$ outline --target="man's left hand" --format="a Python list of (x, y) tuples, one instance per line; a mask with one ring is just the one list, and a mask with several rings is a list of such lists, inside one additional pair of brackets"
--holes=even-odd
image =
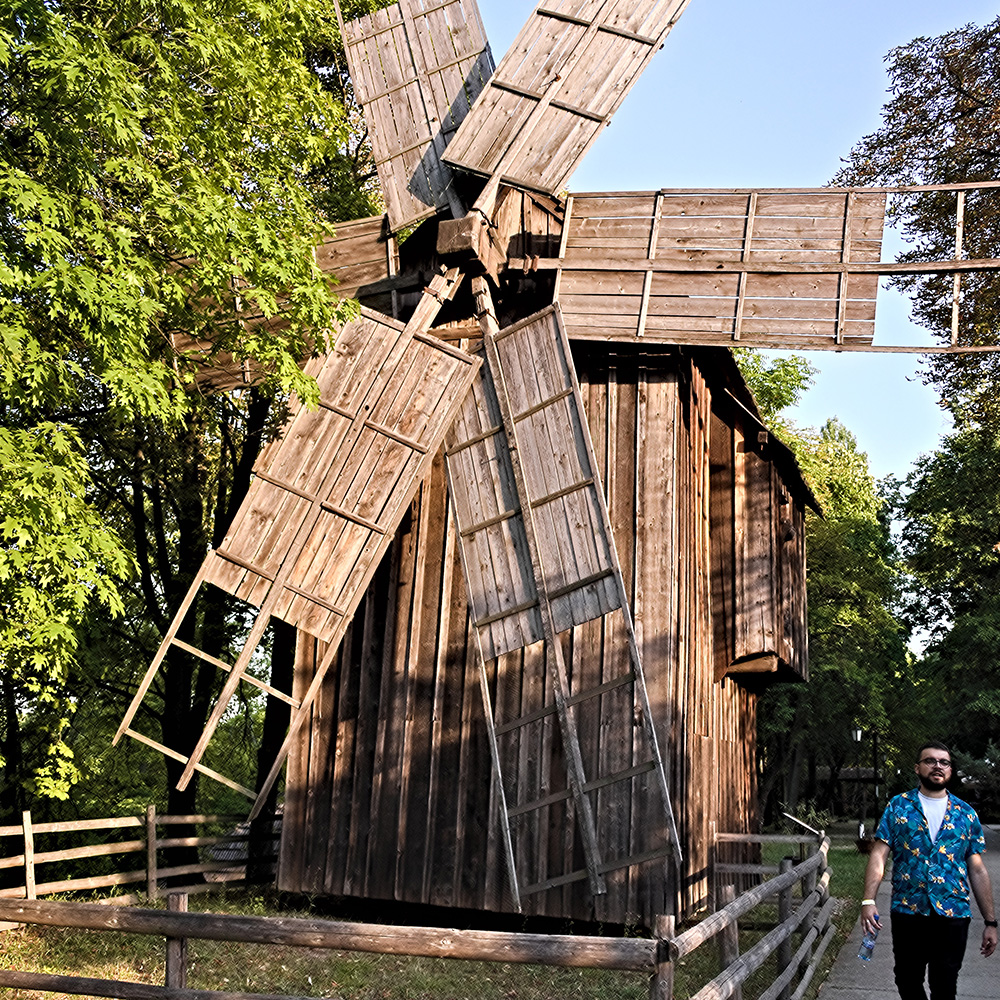
[(981, 954), (985, 957), (991, 956), (997, 948), (998, 938), (998, 930), (994, 927), (985, 927), (983, 933), (981, 949)]

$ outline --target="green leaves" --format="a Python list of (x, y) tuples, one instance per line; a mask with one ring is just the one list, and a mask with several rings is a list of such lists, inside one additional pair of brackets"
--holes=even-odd
[(123, 606), (116, 586), (129, 574), (132, 564), (120, 541), (87, 502), (88, 473), (75, 434), (67, 428), (48, 422), (24, 431), (0, 427), (0, 600), (5, 612), (0, 624), (0, 652), (5, 686), (16, 685), (29, 718), (46, 721), (48, 748), (32, 779), (41, 793), (64, 798), (75, 773), (61, 738), (70, 706), (66, 684), (77, 651), (77, 625), (82, 616), (103, 609), (103, 613), (118, 614)]
[[(260, 366), (270, 393), (313, 397), (316, 389), (299, 364), (349, 314), (315, 264), (313, 249), (325, 226), (310, 187), (327, 154), (345, 145), (343, 109), (306, 65), (306, 52), (327, 51), (337, 42), (334, 11), (324, 0), (0, 0), (0, 599), (9, 612), (0, 623), (0, 685), (16, 688), (20, 714), (49, 732), (51, 753), (36, 776), (41, 789), (63, 788), (69, 772), (61, 746), (69, 701), (63, 683), (75, 660), (78, 622), (98, 607), (112, 616), (121, 610), (120, 582), (133, 570), (130, 555), (94, 502), (93, 475), (121, 457), (106, 450), (113, 431), (139, 422), (182, 436), (202, 402), (190, 389), (190, 369), (175, 355), (171, 337), (179, 332), (213, 342), (217, 349)], [(250, 332), (238, 318), (237, 309), (263, 318)], [(0, 748), (10, 736), (11, 720), (0, 718)]]
[[(108, 384), (111, 403), (165, 419), (175, 419), (185, 406), (171, 364), (168, 336), (172, 330), (225, 335), (228, 350), (247, 356), (232, 310), (232, 285), (238, 280), (251, 307), (273, 316), (279, 295), (287, 328), (270, 332), (269, 355), (285, 350), (297, 361), (310, 330), (336, 325), (338, 311), (311, 253), (321, 225), (302, 181), (342, 130), (342, 112), (302, 63), (306, 39), (333, 32), (329, 10), (312, 0), (287, 0), (283, 3), (143, 3), (0, 3), (4, 47), (0, 65), (4, 128), (0, 142), (0, 230), (0, 282), (7, 333), (0, 359), (0, 385), (7, 396), (30, 408), (57, 403), (72, 405), (77, 372), (68, 367), (70, 345), (85, 361), (86, 372)], [(309, 388), (297, 369), (281, 365), (271, 370), (274, 386), (285, 391)]]
[(780, 411), (794, 405), (812, 383), (816, 370), (804, 357), (797, 355), (783, 357), (767, 356), (761, 351), (745, 348), (736, 348), (733, 352), (736, 360), (766, 423), (771, 426), (781, 425)]
[[(994, 180), (1000, 176), (1000, 17), (982, 28), (970, 24), (933, 38), (923, 37), (892, 50), (887, 57), (891, 97), (882, 109), (882, 126), (856, 143), (843, 169), (832, 179), (835, 184), (925, 185)], [(994, 386), (1000, 374), (1000, 361), (997, 354), (938, 355), (926, 360), (925, 379), (940, 392), (942, 403), (958, 417), (1000, 419), (1000, 402)], [(956, 198), (954, 192), (928, 192), (893, 196), (889, 208), (910, 247), (898, 257), (902, 262), (947, 259), (953, 255), (955, 244)], [(974, 345), (997, 344), (999, 325), (1000, 278), (995, 271), (962, 275), (960, 343)], [(950, 275), (896, 277), (892, 282), (912, 297), (914, 321), (933, 332), (944, 344), (951, 341), (953, 279)], [(968, 191), (964, 211), (963, 255), (969, 259), (1000, 258), (1000, 190)]]
[[(911, 658), (905, 646), (907, 632), (898, 615), (903, 572), (889, 532), (887, 504), (853, 435), (836, 419), (817, 429), (784, 431), (824, 512), (824, 517), (809, 516), (807, 528), (810, 679), (807, 685), (779, 684), (765, 692), (758, 706), (758, 731), (764, 765), (762, 787), (764, 795), (793, 807), (800, 795), (834, 809), (843, 807), (831, 798), (839, 770), (854, 761), (857, 751), (850, 734), (856, 726), (879, 733), (881, 747), (890, 754), (898, 753), (897, 728), (905, 735), (907, 712), (902, 706), (910, 690)], [(816, 765), (822, 765), (831, 777), (826, 789), (816, 785)]]

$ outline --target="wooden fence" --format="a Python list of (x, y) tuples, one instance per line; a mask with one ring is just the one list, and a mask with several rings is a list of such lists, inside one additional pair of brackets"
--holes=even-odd
[[(720, 1000), (732, 996), (740, 998), (743, 982), (772, 956), (777, 955), (777, 976), (759, 1000), (798, 1000), (802, 997), (833, 934), (827, 863), (829, 840), (824, 837), (810, 857), (796, 865), (786, 859), (776, 876), (731, 900), (702, 922), (675, 936), (673, 916), (659, 918), (653, 939), (534, 934), (377, 925), (311, 919), (255, 917), (186, 912), (186, 895), (172, 893), (169, 910), (114, 909), (93, 904), (0, 898), (0, 920), (162, 936), (167, 940), (166, 984), (162, 986), (0, 969), (0, 986), (135, 1000), (265, 1000), (265, 995), (187, 989), (186, 942), (191, 938), (401, 955), (648, 972), (650, 1000), (673, 1000), (674, 963), (717, 936), (723, 971), (694, 995), (691, 1000)], [(778, 924), (742, 956), (738, 947), (738, 921), (754, 908), (771, 899), (777, 900)], [(801, 884), (801, 903), (792, 909), (793, 890)], [(797, 932), (802, 940), (793, 954), (791, 941)], [(266, 1000), (301, 1000), (270, 995)]]
[[(733, 885), (723, 882), (724, 877), (772, 874), (776, 868), (768, 865), (715, 863), (715, 876), (720, 906), (713, 915), (669, 941), (671, 960), (679, 960), (718, 935), (722, 972), (692, 996), (690, 1000), (723, 1000), (728, 997), (741, 998), (743, 984), (774, 955), (778, 961), (774, 980), (760, 995), (758, 1000), (801, 1000), (809, 986), (822, 958), (836, 931), (831, 919), (835, 900), (828, 895), (830, 870), (826, 864), (830, 842), (828, 837), (727, 834), (717, 834), (716, 843), (750, 843), (784, 842), (812, 849), (813, 853), (797, 865), (788, 857), (778, 864), (776, 875), (736, 897)], [(738, 939), (739, 920), (762, 903), (773, 899), (777, 901), (778, 919), (777, 925), (743, 954), (739, 954)], [(796, 884), (802, 886), (799, 906), (793, 909), (793, 891)], [(800, 933), (799, 945), (793, 954), (793, 935)]]
[[(0, 898), (35, 898), (56, 893), (107, 888), (139, 883), (144, 884), (146, 897), (151, 900), (159, 898), (159, 881), (184, 876), (200, 876), (205, 882), (185, 887), (188, 892), (208, 891), (216, 883), (238, 881), (244, 878), (248, 836), (248, 825), (244, 816), (158, 814), (154, 806), (149, 806), (144, 817), (129, 816), (64, 822), (33, 823), (30, 811), (24, 811), (21, 825), (0, 827), (0, 869), (23, 869), (19, 884), (0, 889)], [(39, 879), (39, 867), (134, 854), (143, 856), (142, 866), (129, 870), (45, 881)], [(99, 843), (62, 849), (40, 850), (41, 843), (57, 834), (81, 834), (96, 831)], [(201, 859), (208, 855), (210, 860), (168, 867), (158, 866), (158, 851), (170, 848), (197, 848)], [(197, 830), (210, 825), (221, 826), (230, 831), (221, 835), (198, 835)], [(114, 896), (114, 901), (127, 904), (137, 901), (134, 895)], [(196, 828), (194, 836), (176, 827)], [(172, 828), (183, 836), (167, 836)], [(136, 831), (133, 839), (123, 839), (132, 830)]]

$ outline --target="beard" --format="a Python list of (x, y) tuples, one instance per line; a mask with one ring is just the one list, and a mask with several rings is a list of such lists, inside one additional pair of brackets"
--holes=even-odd
[(918, 775), (919, 781), (922, 788), (928, 791), (939, 791), (947, 786), (947, 777), (943, 775), (932, 775), (928, 776), (922, 775)]

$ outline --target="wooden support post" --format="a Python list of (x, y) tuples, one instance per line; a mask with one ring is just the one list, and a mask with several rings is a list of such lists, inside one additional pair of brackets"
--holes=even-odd
[[(819, 925), (819, 920), (823, 898), (821, 894), (816, 896), (817, 902), (810, 911), (808, 916), (801, 927), (801, 932), (805, 940), (809, 941), (804, 958), (804, 963), (807, 967), (812, 961), (815, 950), (816, 943), (822, 935), (822, 929)], [(801, 894), (803, 901), (812, 897), (818, 886), (818, 872), (817, 868), (812, 868), (804, 877), (801, 882)], [(804, 845), (808, 852), (808, 858), (813, 858), (818, 852), (822, 834), (814, 844)]]
[[(733, 919), (719, 934), (720, 971), (724, 971), (739, 958), (740, 953), (739, 944), (739, 930), (737, 921)], [(719, 895), (720, 910), (736, 900), (736, 890), (734, 884), (726, 884), (720, 888)], [(742, 985), (736, 984), (731, 995), (736, 1000), (742, 1000)]]
[[(804, 900), (817, 888), (819, 874), (817, 868), (812, 868), (804, 877), (801, 884), (801, 895)], [(808, 852), (806, 860), (814, 856), (819, 851), (819, 847), (824, 835), (822, 832), (814, 844), (804, 845)], [(815, 927), (815, 914), (810, 915), (809, 927)]]
[(655, 918), (654, 927), (656, 942), (656, 961), (655, 970), (650, 982), (650, 1000), (673, 1000), (673, 983), (674, 969), (670, 951), (670, 943), (674, 936), (675, 928), (675, 917), (671, 915), (660, 915)]
[[(828, 866), (828, 849), (829, 845), (824, 830), (819, 834), (817, 852), (824, 854), (823, 871), (817, 869), (816, 875), (820, 894), (820, 907), (817, 915), (812, 918), (813, 925), (817, 930), (820, 941), (832, 926), (832, 914), (831, 909), (827, 904), (829, 900), (829, 879), (825, 877), (825, 871)], [(825, 945), (821, 945), (819, 951), (821, 955)]]
[[(961, 259), (963, 253), (965, 213), (965, 191), (960, 189), (957, 193), (955, 238), (955, 260)], [(951, 341), (952, 346), (957, 346), (960, 326), (960, 311), (961, 273), (956, 271), (953, 278), (953, 297), (952, 308)]]
[(34, 861), (34, 847), (32, 823), (30, 809), (22, 812), (22, 822), (24, 842), (24, 874), (26, 899), (36, 899), (36, 883)]
[[(838, 301), (837, 306), (838, 312), (835, 330), (835, 342), (841, 345), (844, 341), (847, 312), (849, 275), (848, 271), (841, 271), (838, 280)], [(847, 192), (846, 197), (842, 243), (841, 263), (847, 264), (851, 263), (852, 253), (853, 217), (856, 198), (854, 192)]]
[[(188, 943), (186, 938), (166, 937), (166, 965), (165, 984), (166, 988), (185, 989), (187, 985), (187, 969)], [(188, 912), (188, 894), (184, 892), (169, 892), (168, 897), (168, 909), (172, 912)]]
[(719, 908), (719, 893), (718, 874), (717, 870), (719, 846), (717, 822), (712, 819), (709, 823), (709, 906), (712, 912), (716, 912)]
[[(792, 889), (790, 885), (780, 893), (778, 899), (778, 922), (781, 926), (792, 917)], [(792, 937), (787, 937), (779, 945), (777, 951), (777, 970), (778, 975), (785, 971), (792, 961)], [(779, 874), (783, 874), (789, 871), (794, 867), (792, 859), (783, 857), (779, 865)], [(791, 986), (787, 985), (779, 994), (780, 1000), (788, 1000), (791, 995)]]
[(147, 897), (150, 904), (158, 898), (156, 831), (156, 806), (151, 804), (147, 806), (145, 821), (147, 868)]

